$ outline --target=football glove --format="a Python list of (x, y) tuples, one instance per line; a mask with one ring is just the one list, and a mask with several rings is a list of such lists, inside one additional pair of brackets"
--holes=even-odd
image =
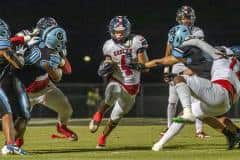
[(49, 62), (48, 60), (49, 67), (54, 69), (58, 68), (61, 64), (62, 60), (61, 56), (57, 54), (50, 54), (49, 57)]
[(106, 62), (102, 62), (99, 67), (98, 70), (98, 75), (102, 77), (106, 77), (107, 76), (113, 72), (113, 63)]
[(130, 63), (125, 65), (131, 69), (138, 70), (142, 70), (146, 69), (144, 64), (140, 63)]

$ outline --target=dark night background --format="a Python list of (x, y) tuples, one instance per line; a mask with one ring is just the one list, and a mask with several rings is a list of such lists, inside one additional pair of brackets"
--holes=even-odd
[[(205, 33), (206, 39), (209, 43), (216, 45), (235, 45), (239, 44), (240, 32), (240, 2), (236, 1), (198, 0), (194, 1), (185, 1), (141, 0), (89, 0), (77, 0), (79, 1), (69, 0), (60, 1), (54, 0), (17, 0), (13, 0), (1, 2), (0, 9), (1, 17), (8, 23), (13, 33), (26, 28), (31, 29), (39, 19), (44, 16), (54, 16), (61, 26), (66, 29), (68, 36), (68, 48), (69, 58), (73, 66), (73, 75), (64, 77), (64, 82), (101, 82), (101, 78), (97, 76), (96, 71), (102, 57), (102, 46), (105, 40), (109, 38), (107, 31), (107, 26), (111, 18), (117, 15), (127, 15), (132, 23), (132, 32), (142, 34), (148, 41), (150, 45), (148, 52), (150, 59), (163, 56), (168, 31), (172, 26), (176, 24), (175, 19), (177, 9), (182, 5), (189, 5), (194, 8), (197, 16), (196, 25), (203, 29)], [(155, 69), (143, 77), (143, 82), (157, 82), (161, 81), (161, 70)], [(83, 57), (87, 55), (92, 56), (92, 61), (88, 63), (83, 61)]]

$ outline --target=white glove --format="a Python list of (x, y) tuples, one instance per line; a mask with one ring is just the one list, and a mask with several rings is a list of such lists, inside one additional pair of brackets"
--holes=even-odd
[(35, 36), (31, 38), (27, 43), (28, 46), (30, 47), (40, 42), (41, 40), (41, 38), (39, 37)]
[(18, 46), (16, 49), (16, 54), (21, 56), (25, 56), (24, 55), (26, 51), (28, 49), (23, 47), (25, 46)]

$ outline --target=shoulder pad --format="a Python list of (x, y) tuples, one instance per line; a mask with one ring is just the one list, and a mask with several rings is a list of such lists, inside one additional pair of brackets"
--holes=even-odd
[(139, 46), (139, 48), (148, 48), (148, 43), (146, 39), (142, 36), (140, 35), (135, 35), (133, 39), (135, 41), (136, 39), (136, 42)]
[(198, 27), (194, 27), (196, 26), (192, 27), (192, 35), (200, 39), (204, 39), (205, 36), (203, 30)]
[(107, 40), (104, 44), (103, 47), (103, 49), (102, 50), (104, 55), (109, 55), (109, 53), (111, 49), (112, 45), (111, 47), (112, 41), (112, 39)]

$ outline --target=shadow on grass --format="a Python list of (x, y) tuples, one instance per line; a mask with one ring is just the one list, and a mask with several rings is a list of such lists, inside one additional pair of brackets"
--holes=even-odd
[(30, 154), (44, 154), (61, 153), (66, 153), (83, 152), (95, 152), (112, 151), (150, 151), (151, 147), (150, 145), (149, 147), (147, 146), (142, 147), (136, 146), (130, 146), (126, 147), (112, 148), (101, 149), (91, 148), (71, 148), (61, 149), (63, 148), (59, 149), (44, 149), (29, 151)]
[(219, 149), (223, 150), (221, 149), (226, 149), (227, 151), (227, 143), (226, 145), (222, 144), (217, 144), (215, 143), (211, 144), (207, 143), (209, 144), (200, 144), (202, 145), (196, 144), (180, 144), (172, 145), (164, 147), (164, 149), (169, 150), (169, 151), (172, 150), (178, 150), (176, 149), (186, 150), (186, 151), (190, 149), (193, 150), (206, 150), (206, 148), (211, 149), (209, 150), (213, 149), (214, 150)]
[[(151, 147), (153, 146), (128, 146), (124, 147), (108, 148), (104, 149), (88, 148), (67, 148), (51, 149), (47, 149), (33, 150), (28, 152), (31, 154), (48, 154), (63, 153), (67, 153), (86, 152), (95, 152), (114, 151), (120, 151), (118, 152), (124, 151), (128, 152), (129, 151), (151, 151)], [(220, 150), (225, 149), (227, 150), (227, 146), (222, 144), (205, 144), (207, 145), (191, 144), (188, 145), (184, 144), (175, 144), (177, 145), (172, 145), (164, 147), (164, 150), (171, 151), (175, 151), (179, 149), (183, 150), (187, 150), (186, 151), (190, 149), (191, 150), (206, 150), (206, 148), (213, 149), (213, 150), (220, 149)]]

